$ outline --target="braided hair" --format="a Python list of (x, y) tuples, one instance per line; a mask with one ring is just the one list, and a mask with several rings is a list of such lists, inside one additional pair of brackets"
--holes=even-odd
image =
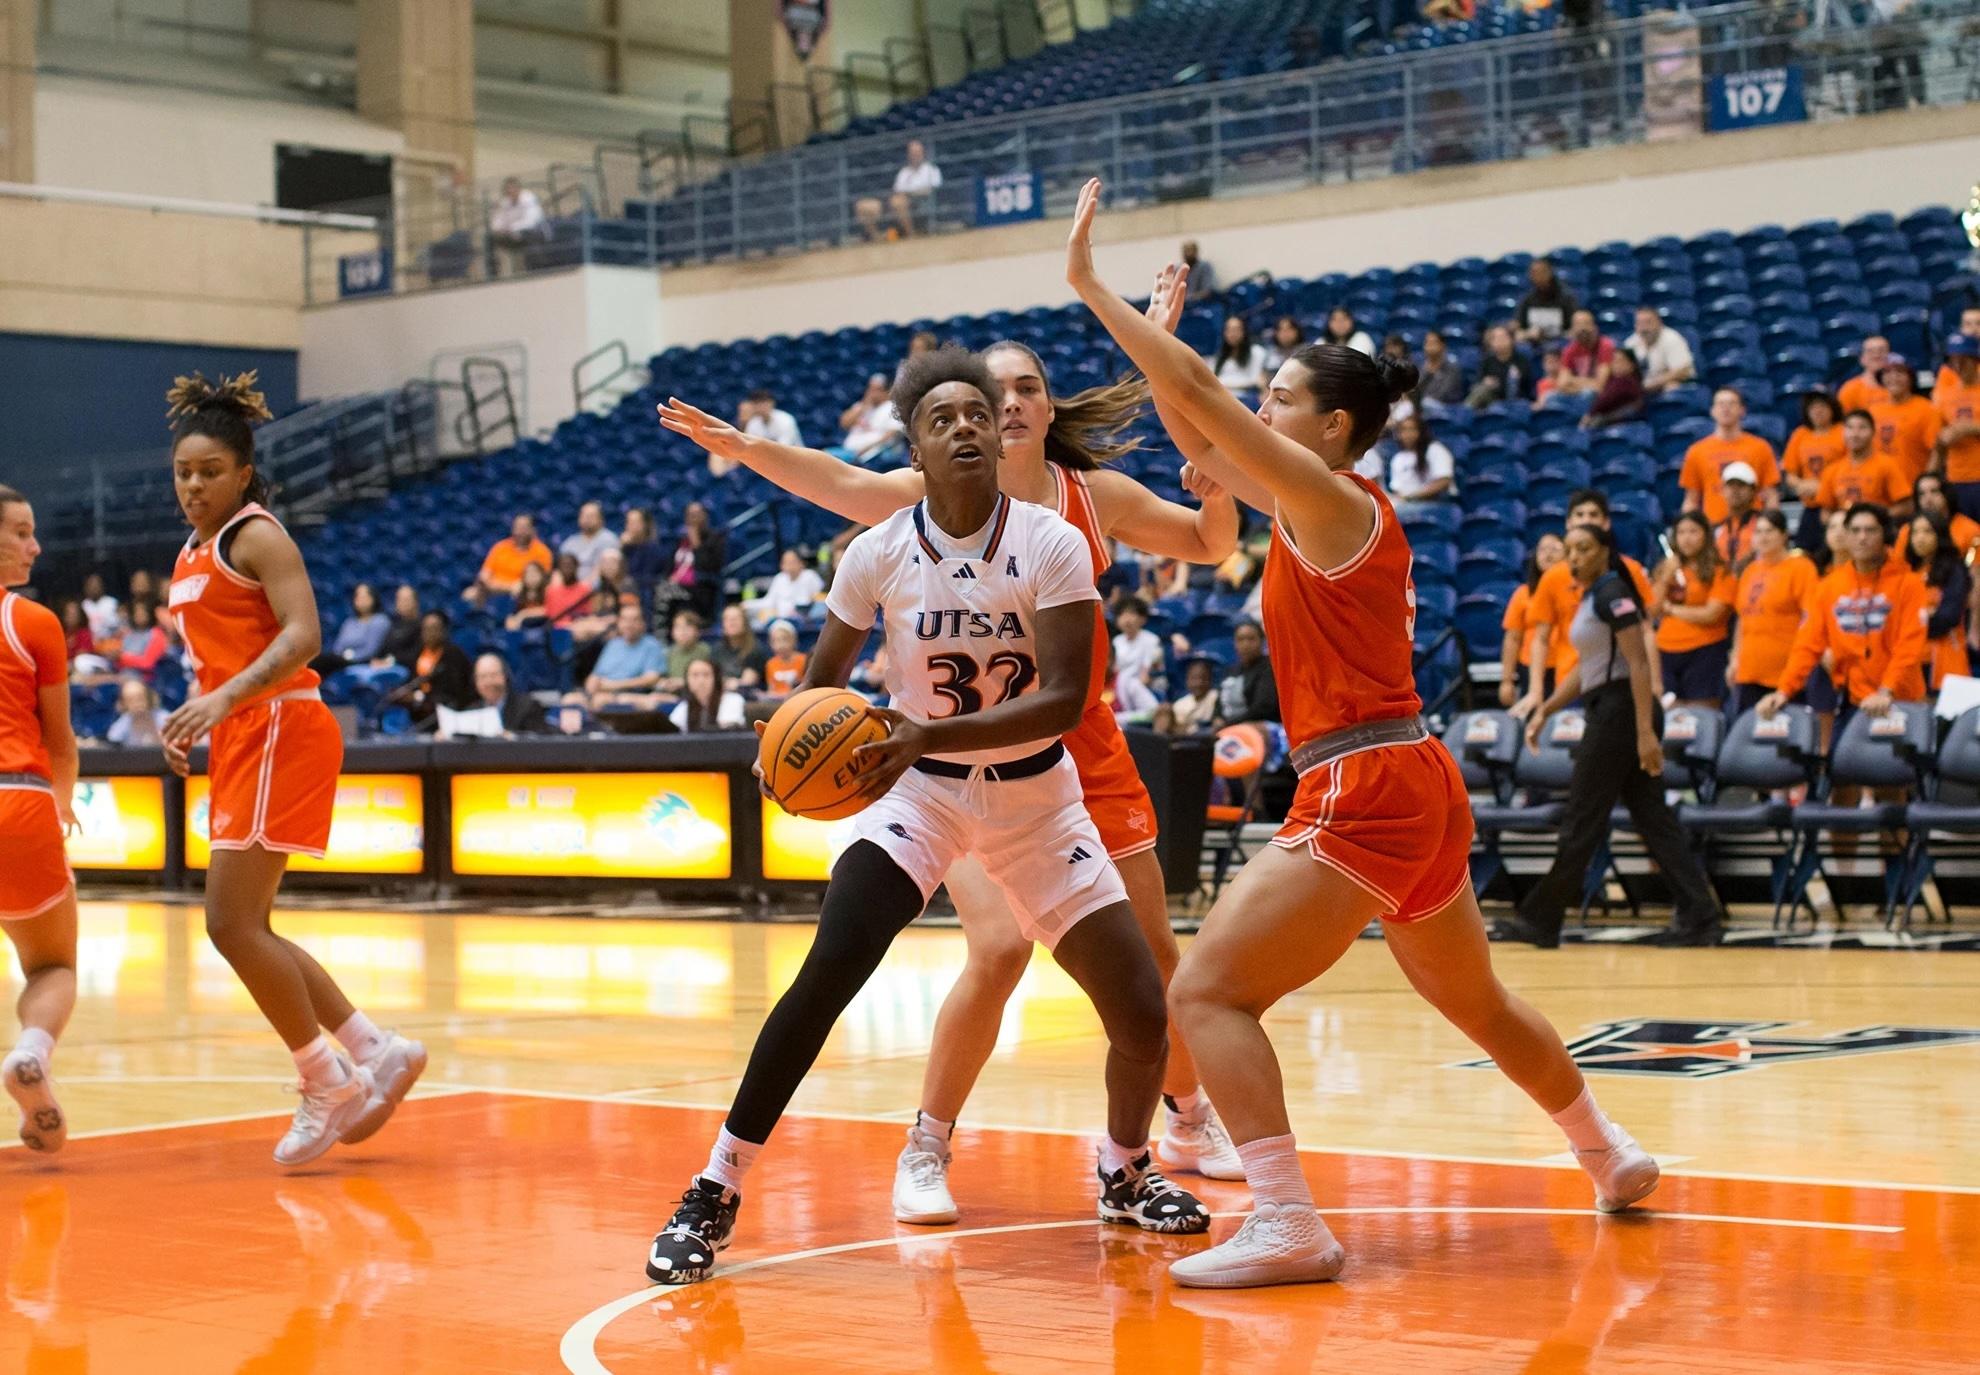
[[(256, 388), (258, 372), (251, 370), (214, 383), (198, 372), (176, 378), (166, 397), (174, 447), (193, 435), (209, 438), (229, 450), (242, 467), (255, 466), (254, 425), (272, 418), (263, 393)], [(267, 504), (272, 492), (267, 481), (258, 468), (253, 473), (243, 495), (244, 503)]]

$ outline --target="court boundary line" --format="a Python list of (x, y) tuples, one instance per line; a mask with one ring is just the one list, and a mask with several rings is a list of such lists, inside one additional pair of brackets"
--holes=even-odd
[[(764, 1256), (723, 1269), (706, 1282), (804, 1261), (871, 1250), (950, 1242), (966, 1238), (1082, 1228), (1100, 1229), (1110, 1225), (1096, 1218), (902, 1234)], [(596, 1340), (614, 1321), (656, 1296), (683, 1291), (693, 1286), (653, 1284), (601, 1305), (573, 1322), (559, 1342), (559, 1356), (570, 1375), (615, 1375), (595, 1353)], [(1584, 1217), (1600, 1220), (1608, 1216), (1594, 1209), (1388, 1205), (1317, 1209), (1325, 1217), (1424, 1215), (1512, 1216), (1523, 1217)], [(1893, 1235), (1904, 1232), (1900, 1226), (1730, 1215), (1647, 1211), (1638, 1216), (1648, 1220)], [(1245, 1211), (1212, 1212), (1212, 1218), (1245, 1217)]]
[[(724, 1112), (723, 1105), (641, 1096), (658, 1090), (629, 1089), (600, 1094), (447, 1081), (421, 1082), (409, 1101), (475, 1094), (603, 1104), (621, 1104), (713, 1113)], [(1897, 1192), (1980, 1196), (1980, 1185), (1933, 1184), (1864, 1179), (1672, 1168), (1662, 1170), (1663, 1177)], [(1576, 1170), (1579, 1166), (1562, 1159), (1479, 1156), (1302, 1143), (1297, 1147), (1301, 1154), (1556, 1170)], [(131, 1126), (69, 1133), (69, 1140), (93, 1139), (291, 1115), (292, 1109), (274, 1109), (222, 1116), (181, 1119)], [(283, 1082), (282, 1076), (191, 1076), (67, 1077), (61, 1082), (112, 1084), (120, 1082)], [(789, 1109), (783, 1115), (789, 1118), (905, 1126), (912, 1122), (912, 1114), (880, 1115)], [(966, 1123), (967, 1130), (1096, 1139), (1101, 1131), (972, 1121)], [(20, 1141), (0, 1141), (0, 1149), (26, 1149)]]

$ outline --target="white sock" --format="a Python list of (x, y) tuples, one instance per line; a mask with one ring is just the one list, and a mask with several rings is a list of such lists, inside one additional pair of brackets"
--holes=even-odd
[(1300, 1164), (1294, 1135), (1288, 1134), (1240, 1144), (1236, 1146), (1255, 1205), (1273, 1204), (1282, 1207), (1314, 1207), (1314, 1200)]
[(945, 1146), (950, 1145), (956, 1122), (940, 1119), (924, 1111), (918, 1111), (915, 1124), (910, 1128), (910, 1135), (918, 1135)]
[(708, 1165), (701, 1173), (701, 1177), (739, 1193), (744, 1177), (753, 1165), (762, 1147), (762, 1143), (750, 1143), (734, 1135), (724, 1126), (711, 1152)]
[(46, 1071), (50, 1063), (55, 1043), (54, 1038), (46, 1030), (36, 1027), (24, 1027), (16, 1043), (16, 1049), (27, 1052), (35, 1056)]
[(1208, 1111), (1208, 1105), (1200, 1086), (1183, 1095), (1164, 1095), (1164, 1101), (1172, 1118), (1192, 1125), (1201, 1123)]
[(1609, 1149), (1620, 1140), (1621, 1134), (1595, 1101), (1590, 1090), (1585, 1085), (1582, 1093), (1566, 1109), (1552, 1115), (1552, 1120), (1561, 1127), (1575, 1151), (1597, 1151)]
[(348, 1075), (340, 1055), (328, 1038), (320, 1034), (300, 1049), (291, 1052), (304, 1084), (309, 1087), (337, 1087), (346, 1082)]
[(1119, 1144), (1110, 1137), (1104, 1137), (1101, 1142), (1100, 1153), (1100, 1171), (1109, 1176), (1131, 1165), (1147, 1152), (1146, 1142), (1130, 1147)]
[(378, 1028), (362, 1011), (354, 1010), (351, 1015), (335, 1032), (336, 1039), (357, 1063), (370, 1063), (389, 1043), (389, 1035)]

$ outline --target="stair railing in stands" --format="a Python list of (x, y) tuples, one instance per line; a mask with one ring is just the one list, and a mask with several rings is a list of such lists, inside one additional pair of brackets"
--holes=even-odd
[(1448, 627), (1427, 645), (1416, 649), (1413, 655), (1413, 669), (1419, 672), (1425, 664), (1433, 662), (1445, 645), (1455, 643), (1459, 652), (1459, 669), (1437, 695), (1423, 705), (1423, 716), (1434, 717), (1441, 716), (1455, 697), (1461, 710), (1472, 709), (1472, 692), (1470, 678), (1465, 666), (1470, 662), (1470, 653), (1462, 636), (1454, 625)]
[(725, 584), (734, 583), (736, 590), (753, 575), (774, 571), (783, 546), (781, 512), (783, 503), (767, 498), (723, 523), (722, 528), (731, 541), (747, 527), (762, 521), (768, 521), (767, 537), (740, 553), (731, 555), (723, 572)]
[[(509, 368), (499, 359), (479, 354), (461, 360), (461, 386), (465, 394), (465, 406), (455, 420), (455, 439), (478, 454), (489, 452), (489, 439), (507, 429), (509, 443), (514, 444), (521, 439), (516, 405)], [(477, 377), (487, 381), (487, 391), (477, 390)]]
[[(641, 365), (635, 363), (624, 341), (615, 339), (584, 355), (572, 366), (572, 384), (575, 410), (584, 412), (590, 399), (604, 394), (622, 379), (630, 376), (637, 379), (642, 371)], [(587, 378), (586, 374), (593, 364), (605, 364), (605, 370)]]

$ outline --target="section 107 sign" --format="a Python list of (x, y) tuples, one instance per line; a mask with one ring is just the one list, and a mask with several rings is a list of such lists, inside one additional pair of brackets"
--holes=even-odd
[(1709, 131), (1720, 132), (1805, 121), (1807, 116), (1801, 67), (1792, 64), (1782, 67), (1716, 75), (1708, 83), (1706, 116)]

